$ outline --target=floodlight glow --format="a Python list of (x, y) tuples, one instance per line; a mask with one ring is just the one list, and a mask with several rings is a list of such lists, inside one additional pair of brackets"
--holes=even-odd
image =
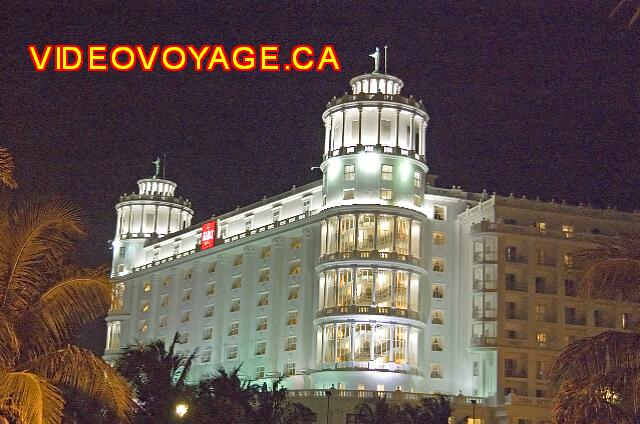
[(189, 407), (187, 404), (180, 403), (182, 404), (177, 404), (176, 407), (175, 411), (177, 416), (181, 418), (182, 418), (187, 414)]
[(363, 152), (358, 154), (358, 163), (359, 167), (363, 172), (368, 173), (372, 173), (379, 172), (380, 168), (380, 159), (378, 154), (374, 153), (367, 152)]

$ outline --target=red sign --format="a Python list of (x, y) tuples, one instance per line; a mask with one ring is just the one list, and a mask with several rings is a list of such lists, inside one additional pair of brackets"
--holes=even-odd
[(208, 249), (214, 247), (215, 243), (216, 235), (216, 221), (206, 222), (202, 227), (202, 231), (200, 249), (203, 250)]

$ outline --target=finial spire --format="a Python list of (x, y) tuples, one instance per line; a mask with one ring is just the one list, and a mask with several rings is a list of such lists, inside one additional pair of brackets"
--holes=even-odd
[(373, 73), (377, 73), (379, 72), (380, 60), (380, 51), (378, 47), (376, 47), (375, 52), (369, 55), (371, 57), (374, 59), (374, 69)]

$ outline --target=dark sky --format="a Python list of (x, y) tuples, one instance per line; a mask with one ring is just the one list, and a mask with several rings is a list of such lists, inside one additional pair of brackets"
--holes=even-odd
[[(170, 6), (166, 1), (126, 7), (106, 0), (91, 6), (66, 2), (49, 7), (21, 2), (2, 6), (0, 112), (0, 144), (8, 146), (16, 157), (21, 191), (27, 195), (62, 194), (76, 201), (85, 212), (91, 235), (83, 245), (85, 260), (92, 265), (109, 261), (107, 243), (115, 229), (115, 204), (122, 193), (134, 191), (136, 179), (153, 174), (152, 159), (166, 151), (169, 157), (168, 176), (179, 184), (179, 193), (193, 200), (198, 221), (320, 177), (308, 169), (320, 163), (323, 140), (321, 116), (328, 99), (347, 90), (349, 78), (373, 69), (368, 55), (377, 46), (389, 45), (389, 72), (405, 80), (404, 92), (423, 99), (431, 119), (427, 132), (428, 164), (442, 186), (460, 185), (466, 190), (508, 192), (630, 209), (640, 208), (639, 176), (640, 30), (623, 27), (630, 10), (608, 20), (607, 15), (616, 1), (491, 1), (471, 2), (422, 2), (377, 4), (299, 3), (295, 8), (283, 5), (231, 7), (210, 0), (197, 5)], [(216, 44), (220, 45), (280, 43), (285, 51), (294, 44), (334, 45), (344, 68), (342, 73), (201, 73), (186, 72), (74, 73), (34, 72), (26, 50), (29, 43), (38, 44)]]

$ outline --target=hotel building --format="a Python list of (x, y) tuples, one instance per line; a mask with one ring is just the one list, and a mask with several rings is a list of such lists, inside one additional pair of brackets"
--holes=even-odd
[(193, 377), (240, 365), (244, 376), (260, 383), (285, 374), (291, 397), (312, 406), (321, 418), (326, 414), (325, 390), (333, 387), (331, 423), (351, 422), (354, 405), (385, 392), (391, 401), (412, 401), (430, 392), (451, 395), (457, 421), (466, 416), (474, 423), (540, 424), (548, 421), (552, 386), (545, 373), (557, 352), (572, 340), (610, 329), (637, 329), (640, 318), (635, 305), (604, 301), (587, 301), (577, 296), (573, 253), (611, 235), (638, 227), (638, 215), (527, 199), (435, 187), (425, 158), (428, 115), (421, 100), (401, 94), (403, 82), (390, 74), (372, 73), (351, 79), (351, 93), (329, 101), (322, 116), (325, 132), (321, 180), (193, 225), (191, 203), (176, 195), (176, 184), (158, 175), (138, 181), (138, 193), (123, 195), (116, 206), (117, 224), (113, 247), (114, 294), (122, 303), (110, 311), (105, 359), (116, 359), (118, 350), (135, 340), (164, 339), (167, 344), (179, 333), (179, 351), (199, 351)]

